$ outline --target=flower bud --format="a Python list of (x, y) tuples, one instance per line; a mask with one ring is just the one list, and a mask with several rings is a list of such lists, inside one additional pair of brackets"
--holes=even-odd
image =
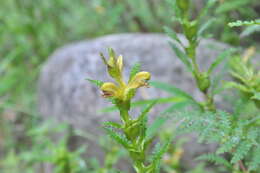
[(122, 73), (123, 69), (123, 59), (122, 55), (120, 55), (117, 60), (117, 67), (120, 73)]
[(206, 92), (210, 86), (211, 82), (210, 81), (209, 75), (206, 73), (202, 73), (201, 75), (197, 77), (197, 81), (199, 88), (202, 92)]
[(189, 10), (190, 2), (190, 0), (177, 0), (176, 2), (178, 7), (182, 13), (183, 15), (187, 15)]

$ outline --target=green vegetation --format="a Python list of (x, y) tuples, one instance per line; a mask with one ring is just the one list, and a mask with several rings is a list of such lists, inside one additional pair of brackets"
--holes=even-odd
[[(244, 54), (241, 50), (249, 46), (259, 47), (259, 11), (260, 5), (258, 0), (205, 0), (200, 3), (194, 3), (190, 0), (133, 0), (129, 1), (113, 0), (77, 0), (73, 1), (65, 0), (7, 0), (1, 2), (0, 11), (0, 154), (0, 172), (7, 173), (27, 172), (29, 173), (45, 171), (46, 165), (51, 165), (55, 173), (114, 173), (121, 172), (114, 167), (121, 157), (132, 159), (136, 172), (157, 172), (161, 164), (161, 171), (181, 173), (180, 160), (183, 152), (182, 141), (178, 141), (174, 144), (170, 144), (168, 140), (182, 133), (197, 131), (201, 142), (214, 142), (219, 144), (217, 151), (200, 156), (197, 160), (203, 160), (203, 164), (189, 172), (200, 173), (209, 172), (205, 167), (209, 161), (219, 165), (211, 172), (256, 173), (260, 171), (260, 133), (259, 129), (260, 81), (260, 73), (257, 65), (251, 62), (251, 58), (256, 49), (250, 48)], [(150, 125), (146, 125), (147, 113), (154, 104), (154, 100), (143, 101), (141, 105), (146, 105), (138, 119), (131, 119), (128, 114), (130, 101), (135, 91), (140, 85), (139, 80), (149, 79), (148, 74), (144, 73), (137, 75), (139, 65), (134, 66), (129, 81), (130, 88), (126, 95), (117, 94), (118, 90), (117, 85), (110, 83), (98, 83), (106, 96), (117, 96), (113, 102), (120, 111), (123, 124), (109, 122), (104, 125), (106, 131), (119, 145), (105, 137), (101, 139), (111, 143), (116, 147), (108, 148), (101, 142), (100, 144), (106, 152), (104, 164), (94, 158), (86, 159), (82, 153), (88, 150), (81, 146), (75, 150), (69, 150), (68, 145), (72, 133), (67, 125), (61, 125), (57, 127), (48, 122), (43, 123), (37, 112), (36, 97), (37, 78), (42, 65), (55, 49), (73, 41), (87, 39), (109, 34), (122, 32), (165, 32), (173, 39), (170, 44), (178, 57), (184, 63), (196, 82), (198, 88), (205, 97), (205, 101), (199, 102), (187, 93), (171, 85), (155, 81), (150, 82), (151, 86), (167, 92), (174, 97), (182, 98), (183, 102), (175, 103), (168, 101), (171, 105)], [(206, 71), (202, 71), (197, 63), (196, 50), (200, 39), (206, 37), (211, 37), (237, 47), (220, 54)], [(233, 80), (227, 81), (218, 86), (220, 78), (211, 74), (219, 64), (226, 62)], [(215, 102), (215, 97), (227, 92), (233, 97), (226, 99), (230, 108), (228, 112), (219, 109)], [(172, 116), (180, 119), (181, 125), (176, 129), (169, 129), (162, 125)], [(151, 140), (157, 137), (161, 139), (163, 145), (155, 145), (154, 153), (149, 147)], [(189, 45), (184, 45), (178, 38), (177, 33), (184, 33)], [(120, 68), (109, 73), (121, 85), (122, 81), (117, 79), (120, 72)], [(154, 154), (149, 161), (146, 153), (147, 149)], [(53, 134), (61, 135), (60, 139), (53, 140)], [(158, 98), (157, 104), (161, 104), (164, 98)], [(110, 49), (110, 58), (115, 56)], [(110, 63), (103, 59), (107, 66)], [(124, 133), (118, 134), (115, 129)], [(159, 128), (164, 129), (157, 134)]]

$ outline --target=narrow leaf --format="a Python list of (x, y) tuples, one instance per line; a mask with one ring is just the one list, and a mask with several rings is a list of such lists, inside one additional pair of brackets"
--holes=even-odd
[(255, 95), (251, 98), (253, 99), (258, 100), (260, 100), (260, 92), (257, 92), (253, 94)]
[(148, 113), (153, 107), (157, 102), (157, 100), (156, 100), (150, 104), (146, 107), (144, 109), (140, 115), (138, 119), (141, 120), (143, 120), (146, 116)]
[(104, 127), (104, 128), (109, 136), (117, 142), (126, 148), (128, 148), (130, 144), (130, 140), (129, 142), (126, 137), (123, 135), (119, 133), (114, 131), (113, 129), (108, 127)]
[(188, 70), (188, 71), (192, 72), (193, 71), (192, 66), (190, 62), (189, 57), (182, 51), (172, 42), (170, 41), (169, 43), (172, 48), (174, 51), (177, 57), (184, 63)]
[(104, 124), (102, 125), (109, 127), (118, 128), (118, 129), (122, 128), (122, 125), (119, 124), (115, 122), (113, 122), (107, 121), (109, 122), (104, 122)]
[(98, 80), (86, 79), (93, 84), (94, 84), (99, 87), (101, 87), (102, 86), (104, 82), (103, 82), (99, 80)]
[(182, 43), (178, 37), (175, 31), (174, 32), (171, 28), (164, 26), (166, 27), (163, 27), (164, 30), (168, 36), (169, 36), (176, 41), (181, 45), (182, 45)]
[(212, 73), (215, 68), (224, 60), (231, 57), (231, 56), (235, 51), (235, 49), (229, 49), (227, 50), (226, 50), (219, 55), (211, 65), (208, 71), (209, 74)]
[(156, 164), (155, 165), (160, 163), (161, 160), (163, 155), (165, 154), (163, 153), (166, 153), (171, 142), (171, 139), (169, 139), (163, 144), (165, 145), (160, 146), (162, 145), (158, 144), (155, 146), (155, 150), (153, 152), (152, 157), (151, 161), (152, 159), (152, 163)]
[(201, 37), (208, 28), (213, 24), (216, 19), (214, 18), (209, 20), (201, 26), (198, 32), (198, 35)]
[(135, 63), (130, 72), (129, 82), (140, 70), (141, 66), (139, 63)]
[(166, 83), (164, 83), (156, 81), (152, 81), (151, 80), (150, 85), (154, 87), (162, 90), (174, 95), (181, 96), (187, 99), (192, 100), (194, 101), (193, 97), (189, 95), (189, 94), (182, 90), (178, 88), (173, 86)]

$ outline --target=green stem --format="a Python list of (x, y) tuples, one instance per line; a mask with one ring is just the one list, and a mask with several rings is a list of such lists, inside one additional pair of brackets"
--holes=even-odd
[(118, 106), (120, 111), (120, 115), (124, 124), (124, 127), (123, 132), (127, 138), (131, 143), (131, 150), (128, 149), (130, 148), (126, 148), (128, 151), (131, 158), (133, 162), (134, 168), (136, 172), (137, 173), (147, 173), (147, 168), (145, 165), (145, 160), (146, 160), (144, 142), (145, 139), (141, 138), (141, 134), (139, 132), (135, 133), (136, 128), (138, 128), (138, 126), (133, 129), (132, 128), (134, 127), (130, 127), (133, 125), (133, 120), (132, 120), (130, 115), (129, 115), (130, 103), (128, 102), (123, 102), (125, 103), (120, 103), (120, 106)]
[(212, 96), (207, 92), (205, 93), (204, 93), (206, 100), (206, 107), (208, 111), (216, 112), (216, 109), (214, 100)]
[[(196, 47), (192, 45), (191, 44), (192, 44), (190, 41), (189, 45), (190, 44), (190, 48), (194, 48), (189, 52), (186, 52), (189, 56), (191, 60), (194, 71), (194, 74), (193, 74), (197, 81), (196, 82), (198, 89), (199, 87), (199, 82), (201, 82), (197, 80), (201, 80), (199, 78), (199, 75), (200, 77), (202, 73), (201, 73), (198, 65), (196, 61)], [(208, 110), (215, 112), (215, 105), (213, 97), (206, 91), (204, 91), (206, 92), (200, 91), (204, 94), (206, 103), (205, 106), (206, 108), (203, 109)]]

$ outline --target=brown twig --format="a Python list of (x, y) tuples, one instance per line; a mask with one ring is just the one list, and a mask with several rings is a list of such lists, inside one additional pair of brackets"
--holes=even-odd
[(239, 160), (238, 163), (240, 167), (243, 172), (244, 173), (248, 173), (248, 171), (245, 166), (241, 160)]

